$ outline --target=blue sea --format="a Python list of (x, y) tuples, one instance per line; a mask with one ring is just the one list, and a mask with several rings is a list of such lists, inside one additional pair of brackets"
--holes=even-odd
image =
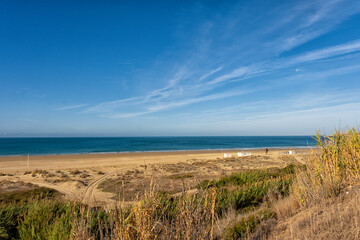
[(312, 136), (241, 136), (237, 137), (75, 137), (53, 138), (0, 138), (0, 156), (19, 155), (41, 155), (64, 154), (102, 153), (125, 152), (167, 151), (196, 150), (234, 149), (248, 149), (265, 148), (288, 147), (310, 147), (315, 145), (316, 143)]

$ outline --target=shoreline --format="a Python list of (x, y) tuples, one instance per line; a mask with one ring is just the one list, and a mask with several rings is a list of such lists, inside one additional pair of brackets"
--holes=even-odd
[(248, 151), (253, 150), (255, 151), (260, 150), (264, 150), (265, 148), (275, 150), (279, 150), (302, 149), (310, 149), (316, 147), (315, 145), (313, 146), (286, 146), (268, 147), (264, 147), (242, 148), (225, 148), (203, 149), (196, 149), (174, 150), (165, 150), (143, 151), (130, 151), (108, 152), (91, 152), (69, 153), (57, 153), (35, 154), (24, 154), (4, 155), (0, 155), (0, 160), (1, 162), (1, 158), (16, 157), (24, 157), (31, 156), (35, 157), (50, 156), (61, 156), (92, 155), (115, 154), (120, 154), (143, 153), (161, 153), (184, 152), (199, 152), (222, 151)]

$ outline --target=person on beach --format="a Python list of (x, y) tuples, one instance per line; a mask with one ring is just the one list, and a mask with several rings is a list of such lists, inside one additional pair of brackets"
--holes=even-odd
[(265, 148), (265, 154), (268, 154), (268, 150), (269, 152), (268, 148)]

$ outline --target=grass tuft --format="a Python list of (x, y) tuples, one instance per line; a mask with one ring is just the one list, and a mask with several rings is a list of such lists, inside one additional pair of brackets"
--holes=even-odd
[(294, 192), (302, 205), (307, 205), (318, 202), (319, 200), (329, 198), (335, 198), (340, 194), (341, 190), (359, 181), (360, 177), (360, 133), (353, 129), (349, 130), (349, 131), (342, 133), (338, 131), (331, 136), (322, 137), (319, 131), (316, 136), (317, 144), (320, 151), (314, 152), (307, 160), (307, 169), (297, 175), (296, 181), (294, 187)]

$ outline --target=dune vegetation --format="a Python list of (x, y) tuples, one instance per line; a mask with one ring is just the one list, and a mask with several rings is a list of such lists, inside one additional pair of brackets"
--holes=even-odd
[[(303, 158), (306, 165), (290, 165), (284, 168), (275, 168), (260, 170), (249, 170), (231, 174), (217, 180), (200, 182), (195, 192), (184, 189), (183, 194), (175, 195), (156, 191), (156, 184), (150, 184), (148, 191), (131, 204), (124, 203), (120, 197), (114, 209), (91, 208), (81, 203), (61, 201), (57, 193), (44, 189), (44, 194), (37, 194), (35, 199), (30, 199), (29, 194), (17, 194), (13, 201), (0, 201), (0, 239), (314, 239), (318, 238), (339, 239), (360, 239), (360, 211), (358, 207), (360, 203), (360, 132), (354, 129), (344, 132), (337, 132), (331, 136), (322, 137), (319, 132), (317, 135), (318, 147)], [(0, 195), (0, 200), (5, 198)], [(22, 201), (19, 196), (23, 196)]]

